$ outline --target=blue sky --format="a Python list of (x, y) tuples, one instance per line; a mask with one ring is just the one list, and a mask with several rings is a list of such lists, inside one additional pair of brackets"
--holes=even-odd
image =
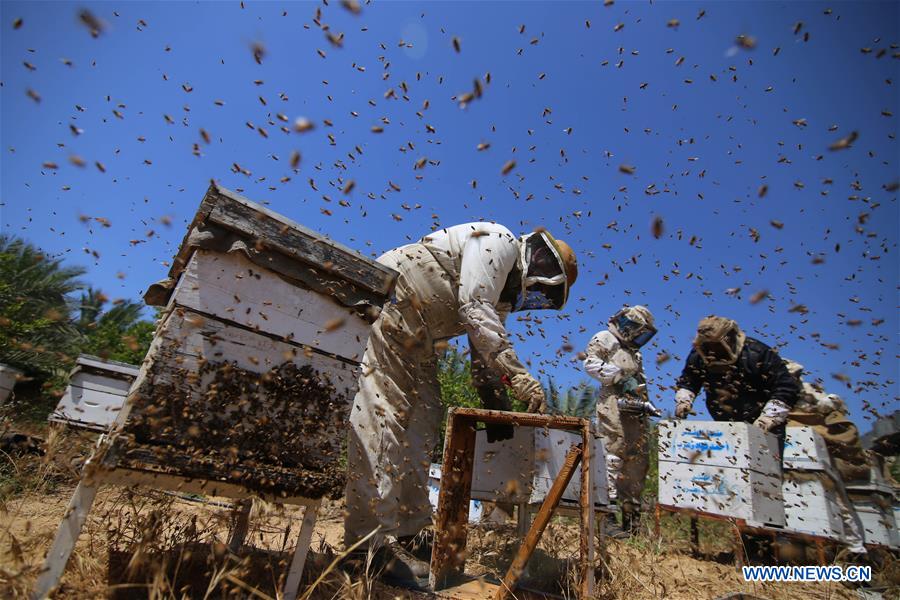
[[(543, 225), (579, 252), (581, 273), (565, 313), (533, 313), (531, 322), (511, 322), (521, 353), (542, 373), (571, 384), (583, 378), (573, 357), (623, 303), (646, 303), (657, 316), (660, 333), (644, 354), (655, 397), (666, 410), (698, 320), (711, 312), (735, 318), (752, 335), (776, 345), (847, 400), (863, 431), (873, 415), (897, 409), (898, 157), (898, 3), (781, 2), (452, 3), (386, 2), (363, 6), (359, 15), (331, 3), (16, 3), (0, 3), (2, 53), (0, 227), (89, 268), (88, 280), (112, 298), (138, 298), (148, 284), (163, 277), (210, 178), (365, 253), (378, 254), (442, 226), (482, 219), (499, 221), (520, 234)], [(96, 39), (77, 16), (84, 7), (104, 25)], [(459, 100), (479, 79), (483, 94), (461, 108)], [(301, 116), (316, 126), (304, 134), (291, 129)], [(859, 136), (845, 149), (828, 148), (854, 131)], [(655, 240), (650, 223), (661, 218), (664, 232)], [(296, 171), (289, 164), (295, 150), (303, 157)], [(506, 176), (500, 171), (510, 159), (517, 164)]]

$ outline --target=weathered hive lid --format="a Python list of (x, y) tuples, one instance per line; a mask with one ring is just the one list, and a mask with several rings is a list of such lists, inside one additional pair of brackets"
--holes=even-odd
[(166, 306), (181, 273), (195, 249), (203, 249), (219, 252), (241, 252), (257, 265), (277, 273), (298, 285), (332, 297), (343, 305), (363, 310), (381, 307), (393, 289), (397, 275), (395, 271), (266, 208), (212, 182), (175, 257), (167, 279), (152, 285), (143, 296), (148, 305)]
[(91, 355), (85, 354), (81, 354), (76, 360), (76, 370), (86, 370), (100, 372), (116, 379), (135, 379), (139, 373), (140, 368), (138, 366), (116, 361), (105, 359)]

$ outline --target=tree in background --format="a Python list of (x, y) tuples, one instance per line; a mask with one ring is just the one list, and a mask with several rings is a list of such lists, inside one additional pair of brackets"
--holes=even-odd
[(103, 313), (103, 307), (108, 301), (105, 295), (95, 289), (88, 289), (81, 295), (80, 314), (77, 326), (84, 338), (84, 342), (81, 347), (81, 352), (95, 355), (107, 359), (139, 365), (142, 361), (153, 338), (154, 324), (141, 318), (143, 304), (127, 300), (114, 301), (110, 309)]
[(600, 389), (588, 382), (584, 382), (569, 388), (563, 394), (559, 391), (552, 376), (549, 376), (545, 388), (548, 404), (548, 411), (553, 414), (575, 416), (589, 419), (593, 417)]
[[(39, 249), (20, 238), (3, 235), (0, 239), (0, 362), (22, 370), (30, 380), (16, 387), (18, 399), (36, 420), (43, 420), (67, 382), (68, 374), (80, 352), (138, 365), (143, 360), (153, 336), (154, 324), (141, 318), (143, 304), (125, 300), (112, 302), (112, 307), (104, 311), (108, 299), (99, 291), (88, 288), (80, 279), (86, 271), (81, 267), (64, 265), (62, 260), (49, 257)], [(80, 299), (75, 296), (82, 291)]]
[(68, 368), (77, 354), (81, 336), (71, 317), (72, 309), (71, 295), (84, 286), (79, 279), (85, 272), (82, 267), (63, 266), (61, 259), (49, 258), (37, 248), (21, 239), (4, 235), (0, 239), (0, 362), (13, 366), (31, 376), (49, 378)]

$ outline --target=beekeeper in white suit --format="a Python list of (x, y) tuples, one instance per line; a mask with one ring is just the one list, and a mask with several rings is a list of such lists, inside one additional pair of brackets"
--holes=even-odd
[[(399, 272), (394, 296), (374, 323), (363, 360), (363, 370), (351, 414), (348, 453), (347, 511), (345, 521), (345, 542), (347, 546), (379, 528), (370, 542), (376, 548), (375, 562), (384, 579), (408, 587), (426, 587), (429, 565), (411, 555), (403, 543), (431, 523), (431, 508), (428, 498), (428, 471), (443, 415), (438, 379), (436, 343), (467, 333), (472, 354), (474, 383), (486, 408), (507, 409), (504, 384), (535, 413), (545, 409), (544, 390), (518, 357), (509, 340), (504, 323), (509, 312), (539, 309), (562, 309), (577, 275), (577, 262), (571, 247), (542, 230), (517, 238), (502, 225), (478, 221), (439, 230), (414, 243), (388, 252), (377, 260)], [(488, 435), (496, 440), (513, 435), (508, 429), (494, 428)]]
[(597, 406), (598, 429), (606, 450), (608, 476), (610, 495), (616, 499), (621, 511), (622, 526), (620, 531), (627, 536), (637, 532), (640, 523), (641, 495), (649, 465), (648, 432), (648, 415), (659, 416), (659, 411), (648, 399), (640, 349), (656, 334), (653, 315), (645, 306), (624, 306), (608, 320), (608, 329), (599, 332), (589, 341), (584, 362), (585, 372), (602, 383)]

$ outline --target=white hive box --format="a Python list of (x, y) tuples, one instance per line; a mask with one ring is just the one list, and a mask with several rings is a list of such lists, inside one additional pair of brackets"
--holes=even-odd
[(787, 427), (786, 432), (783, 461), (784, 470), (817, 471), (834, 473), (825, 441), (812, 427), (805, 426), (803, 427)]
[(659, 502), (664, 505), (741, 519), (753, 524), (784, 526), (785, 518), (782, 499), (780, 462), (777, 455), (777, 438), (750, 424), (733, 422), (663, 420), (659, 424)]
[(76, 365), (69, 377), (69, 383), (62, 398), (48, 420), (68, 426), (100, 432), (107, 431), (114, 423), (125, 401), (128, 391), (140, 371), (137, 366), (87, 355), (80, 355), (76, 361)]
[(802, 473), (795, 474), (786, 470), (782, 484), (785, 516), (785, 525), (787, 529), (842, 541), (844, 534), (841, 506), (837, 503), (835, 491), (829, 480), (829, 476), (823, 472), (817, 475)]
[(0, 364), (0, 402), (5, 402), (10, 396), (19, 376), (21, 376), (22, 372), (14, 368), (4, 364)]
[[(435, 463), (431, 463), (429, 470), (429, 501), (433, 511), (437, 510), (440, 489), (441, 475), (441, 464)], [(476, 523), (482, 521), (483, 511), (483, 505), (481, 500), (477, 500), (471, 499), (469, 509), (469, 522)]]
[(701, 465), (750, 469), (765, 474), (776, 475), (780, 473), (780, 463), (777, 457), (777, 438), (750, 424), (739, 422), (696, 421), (676, 420), (660, 420), (659, 425), (659, 460), (663, 461)]
[(784, 526), (785, 517), (780, 478), (747, 469), (669, 462), (659, 462), (659, 502), (665, 505), (742, 519), (754, 525)]
[(341, 446), (346, 437), (346, 419), (358, 385), (359, 369), (372, 322), (394, 287), (396, 272), (261, 206), (213, 184), (209, 189), (174, 260), (167, 280), (148, 289), (146, 302), (166, 307), (146, 359), (124, 406), (102, 459), (103, 467), (239, 485), (252, 492), (313, 499), (342, 494), (345, 476)]
[[(491, 444), (487, 440), (486, 430), (476, 432), (475, 454), (471, 498), (499, 502), (537, 504), (543, 501), (560, 469), (571, 446), (582, 442), (580, 433), (559, 430), (520, 426), (514, 429), (514, 438)], [(592, 465), (592, 490), (594, 506), (599, 508), (609, 504), (606, 469), (605, 451), (601, 439), (596, 436), (591, 457)], [(581, 471), (577, 469), (560, 502), (561, 506), (579, 506)]]
[(900, 548), (900, 535), (895, 518), (893, 509), (888, 503), (887, 499), (875, 494), (867, 500), (854, 495), (852, 501), (854, 508), (862, 521), (866, 544), (876, 544), (893, 548)]

